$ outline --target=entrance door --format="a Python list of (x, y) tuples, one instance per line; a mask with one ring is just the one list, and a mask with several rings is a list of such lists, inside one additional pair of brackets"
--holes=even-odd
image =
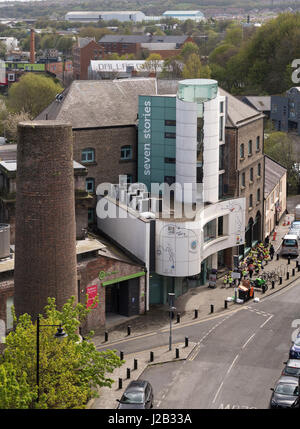
[(106, 295), (105, 299), (106, 303), (106, 313), (114, 313), (126, 316), (128, 316), (128, 281), (125, 281), (111, 285), (106, 286)]

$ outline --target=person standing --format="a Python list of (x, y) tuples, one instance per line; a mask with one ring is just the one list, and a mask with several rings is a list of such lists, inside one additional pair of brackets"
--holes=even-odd
[(269, 251), (271, 259), (272, 261), (274, 256), (275, 250), (273, 244), (271, 244)]

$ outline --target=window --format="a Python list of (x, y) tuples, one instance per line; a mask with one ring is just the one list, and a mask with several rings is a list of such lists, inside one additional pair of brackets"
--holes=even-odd
[(259, 151), (260, 149), (260, 136), (257, 136), (256, 141), (256, 151)]
[(90, 193), (93, 193), (95, 190), (95, 179), (93, 178), (86, 178), (86, 191)]
[(240, 147), (240, 158), (244, 158), (244, 144), (241, 144)]
[(244, 188), (245, 186), (245, 172), (243, 172), (241, 178), (241, 184)]
[(166, 137), (164, 138), (172, 139), (176, 139), (176, 133), (172, 132), (165, 132), (164, 136)]
[(251, 156), (252, 154), (252, 140), (249, 140), (248, 145), (248, 156)]
[(225, 148), (225, 144), (224, 146), (223, 144), (219, 146), (219, 170), (224, 170), (225, 166), (224, 157)]
[(253, 196), (254, 195), (250, 194), (249, 199), (249, 209), (253, 207)]
[(219, 121), (219, 141), (223, 141), (223, 128), (224, 120), (224, 116), (220, 116)]
[(224, 101), (220, 102), (220, 113), (224, 113), (224, 102), (222, 102)]
[(176, 120), (165, 120), (165, 126), (176, 126)]
[(218, 236), (223, 236), (223, 217), (219, 217), (218, 220)]
[(261, 165), (259, 162), (258, 167), (258, 171), (257, 172), (259, 178), (261, 175)]
[(81, 157), (81, 161), (84, 162), (94, 162), (95, 158), (95, 150), (91, 148), (87, 148), (87, 149), (82, 150)]
[(133, 176), (131, 174), (127, 174), (127, 182), (128, 184), (133, 183)]
[(121, 160), (127, 160), (132, 159), (132, 146), (128, 145), (121, 147)]
[(207, 223), (204, 227), (204, 242), (207, 242), (216, 238), (216, 227), (217, 229), (216, 219), (213, 219), (213, 220)]
[(257, 189), (257, 202), (260, 202), (260, 197), (261, 199), (260, 194), (260, 189)]
[(253, 168), (250, 168), (250, 182), (253, 182)]
[(176, 160), (175, 158), (171, 158), (165, 157), (164, 160), (165, 163), (174, 164), (175, 164)]

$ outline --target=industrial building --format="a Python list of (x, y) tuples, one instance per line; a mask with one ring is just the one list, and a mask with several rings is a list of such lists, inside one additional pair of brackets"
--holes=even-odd
[(137, 11), (70, 11), (65, 16), (65, 20), (75, 22), (97, 22), (101, 20), (106, 21), (117, 20), (121, 22), (125, 22), (129, 21), (136, 22), (140, 22), (144, 21), (146, 17), (143, 12)]
[(197, 10), (193, 11), (185, 10), (182, 11), (178, 10), (172, 10), (168, 11), (165, 11), (162, 16), (162, 20), (164, 18), (170, 18), (177, 19), (181, 21), (184, 21), (188, 19), (198, 22), (205, 21), (205, 17), (203, 13), (201, 11)]

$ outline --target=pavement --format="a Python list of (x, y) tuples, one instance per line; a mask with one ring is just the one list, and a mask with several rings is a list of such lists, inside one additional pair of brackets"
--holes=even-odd
[[(132, 379), (138, 379), (149, 365), (176, 361), (175, 349), (179, 347), (179, 359), (187, 359), (198, 344), (189, 342), (188, 348), (184, 343), (175, 344), (170, 352), (168, 344), (157, 348), (148, 348), (145, 342), (145, 350), (124, 357), (125, 363), (114, 371), (110, 376), (115, 382), (111, 388), (104, 387), (99, 390), (99, 398), (93, 398), (86, 407), (92, 409), (116, 408), (118, 404), (115, 400), (120, 398), (124, 390)], [(240, 305), (227, 299), (234, 296), (234, 288), (224, 288), (222, 278), (218, 278), (214, 289), (203, 286), (189, 289), (187, 293), (179, 297), (175, 301), (176, 312), (175, 313), (174, 324), (179, 323), (183, 326), (196, 319), (195, 309), (197, 311), (197, 317), (199, 321), (227, 312), (249, 304), (252, 300)], [(131, 329), (130, 338), (137, 337), (168, 327), (170, 323), (168, 305), (152, 306), (148, 313), (123, 320), (120, 324), (116, 321), (114, 326), (100, 329), (96, 331), (93, 340), (95, 347), (113, 349), (115, 343), (129, 339), (127, 328), (129, 324)], [(264, 268), (264, 272), (277, 270), (282, 278), (282, 284), (275, 283), (273, 290), (270, 284), (268, 289), (264, 294), (260, 291), (255, 291), (255, 298), (262, 300), (287, 286), (296, 280), (300, 279), (300, 273), (296, 267), (296, 260), (292, 258), (289, 265), (286, 258), (277, 258), (275, 253), (273, 261), (269, 261)], [(289, 231), (290, 223), (294, 220), (291, 214), (284, 217), (276, 228), (276, 233), (269, 237), (274, 247), (276, 252), (279, 250), (283, 236)], [(138, 359), (138, 369), (134, 370), (133, 360)], [(154, 352), (154, 362), (150, 362), (150, 350)], [(127, 379), (127, 368), (131, 369), (131, 379)], [(104, 339), (104, 331), (108, 331), (108, 342)], [(118, 387), (119, 377), (122, 379), (122, 390)], [(181, 320), (177, 322), (178, 312)], [(287, 271), (290, 275), (287, 280)]]

